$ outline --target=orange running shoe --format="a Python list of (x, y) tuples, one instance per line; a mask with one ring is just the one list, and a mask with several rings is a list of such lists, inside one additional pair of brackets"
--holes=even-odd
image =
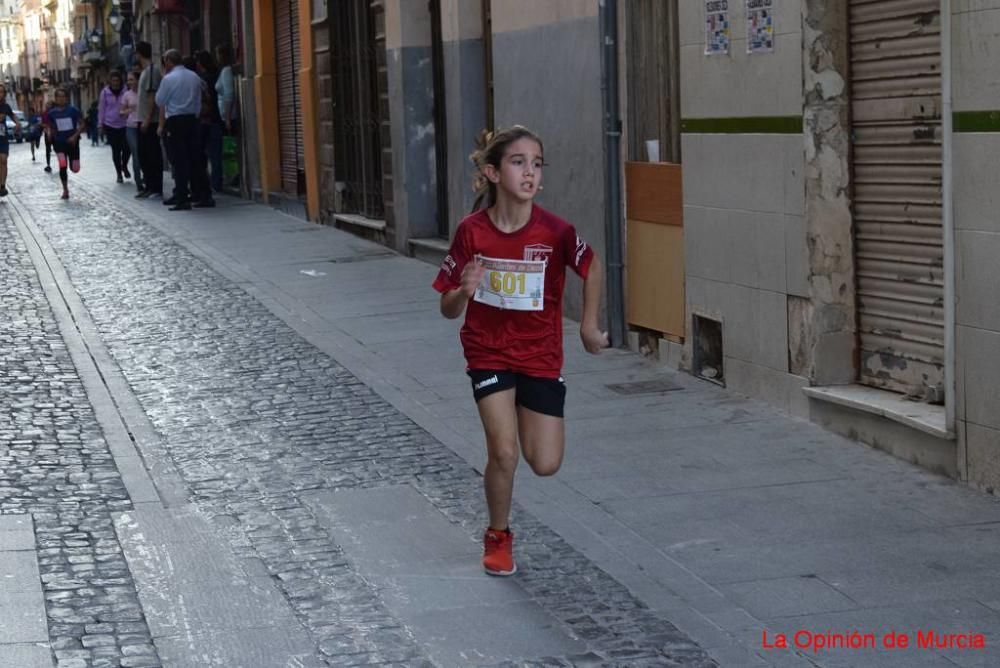
[(482, 562), (486, 573), (495, 576), (510, 576), (516, 572), (517, 568), (513, 558), (512, 548), (513, 544), (513, 533), (508, 530), (502, 531), (487, 529), (484, 535), (484, 554)]

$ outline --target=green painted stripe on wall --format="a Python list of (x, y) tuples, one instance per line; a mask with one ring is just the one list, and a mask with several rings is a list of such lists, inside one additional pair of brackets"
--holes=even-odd
[(964, 112), (953, 112), (953, 130), (956, 132), (1000, 132), (1000, 111), (962, 111)]
[(764, 116), (760, 117), (701, 118), (689, 118), (681, 120), (681, 132), (686, 133), (697, 133), (716, 134), (721, 133), (744, 134), (798, 134), (803, 132), (803, 120), (801, 116)]

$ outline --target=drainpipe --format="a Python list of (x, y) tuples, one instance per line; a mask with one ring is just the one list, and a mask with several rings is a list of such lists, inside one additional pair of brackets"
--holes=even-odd
[(941, 0), (941, 53), (942, 117), (942, 215), (944, 254), (943, 260), (944, 302), (945, 407), (946, 415), (946, 427), (949, 432), (955, 433), (956, 394), (955, 377), (956, 358), (955, 347), (956, 310), (955, 305), (955, 251), (953, 205), (953, 122), (952, 99), (952, 29), (951, 0)]
[(619, 104), (617, 17), (617, 0), (599, 0), (599, 18), (600, 24), (605, 162), (605, 214), (607, 285), (607, 311), (610, 343), (614, 348), (625, 345), (625, 322), (623, 302), (621, 159), (620, 151), (621, 127)]

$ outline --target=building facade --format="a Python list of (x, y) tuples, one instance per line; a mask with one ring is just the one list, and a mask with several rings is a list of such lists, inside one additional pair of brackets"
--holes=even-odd
[(23, 83), (20, 56), (23, 49), (23, 23), (19, 9), (20, 2), (15, 3), (9, 1), (0, 3), (0, 81), (4, 84), (8, 94), (8, 101), (20, 105), (17, 93)]
[[(616, 338), (662, 361), (987, 490), (1000, 486), (1000, 399), (989, 388), (1000, 367), (1000, 275), (991, 269), (1000, 241), (991, 177), (1000, 133), (1000, 84), (992, 73), (1000, 0), (893, 0), (628, 0), (428, 0), (216, 0), (197, 2), (144, 1), (71, 4), (76, 23), (70, 57), (92, 92), (115, 57), (127, 58), (124, 22), (134, 37), (186, 51), (228, 42), (236, 53), (241, 193), (314, 221), (344, 227), (403, 253), (438, 262), (472, 201), (470, 155), (481, 130), (523, 123), (543, 137), (548, 165), (540, 203), (571, 221), (610, 266), (604, 316)], [(33, 76), (55, 51), (42, 35), (53, 3), (20, 0), (20, 82)], [(567, 286), (566, 314), (579, 316), (579, 281)]]
[[(604, 257), (621, 257), (625, 279), (617, 298), (609, 292), (608, 322), (623, 321), (630, 342), (667, 363), (874, 444), (911, 461), (989, 489), (1000, 482), (1000, 413), (987, 384), (1000, 360), (998, 314), (988, 297), (1000, 287), (987, 255), (1000, 238), (990, 216), (994, 189), (984, 182), (998, 116), (998, 86), (988, 75), (1000, 4), (921, 0), (888, 3), (776, 0), (600, 3), (586, 0), (409, 3), (391, 0), (356, 0), (321, 15), (322, 35), (311, 54), (318, 91), (315, 115), (320, 195), (310, 214), (426, 259), (440, 258), (456, 225), (471, 204), (469, 153), (478, 130), (522, 122), (541, 134), (549, 161), (543, 203), (574, 222)], [(599, 14), (602, 6), (615, 7), (613, 59), (602, 53), (610, 35)], [(609, 161), (608, 119), (620, 113), (621, 147)], [(619, 91), (615, 110), (601, 94), (611, 85)], [(575, 315), (579, 298), (569, 286), (567, 312)], [(607, 211), (619, 228), (611, 235)]]
[[(1000, 482), (998, 414), (990, 373), (1000, 362), (996, 308), (988, 296), (1000, 289), (1000, 278), (987, 261), (1000, 239), (990, 211), (993, 190), (983, 180), (997, 128), (998, 89), (983, 55), (1000, 45), (990, 27), (1000, 20), (1000, 4), (918, 0), (889, 3), (773, 3), (770, 47), (755, 46), (760, 3), (728, 3), (731, 31), (727, 52), (707, 54), (704, 6), (680, 3), (680, 55), (685, 284), (687, 332), (677, 363), (700, 376), (706, 365), (732, 389), (761, 398), (922, 465), (991, 490)], [(699, 324), (714, 334), (699, 337)]]

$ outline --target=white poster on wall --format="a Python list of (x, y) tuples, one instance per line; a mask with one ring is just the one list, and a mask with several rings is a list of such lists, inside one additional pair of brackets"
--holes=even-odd
[(773, 51), (774, 43), (773, 0), (746, 0), (746, 21), (747, 53), (751, 54), (760, 53), (769, 53)]
[(728, 54), (730, 46), (729, 0), (705, 0), (705, 55), (711, 55)]

